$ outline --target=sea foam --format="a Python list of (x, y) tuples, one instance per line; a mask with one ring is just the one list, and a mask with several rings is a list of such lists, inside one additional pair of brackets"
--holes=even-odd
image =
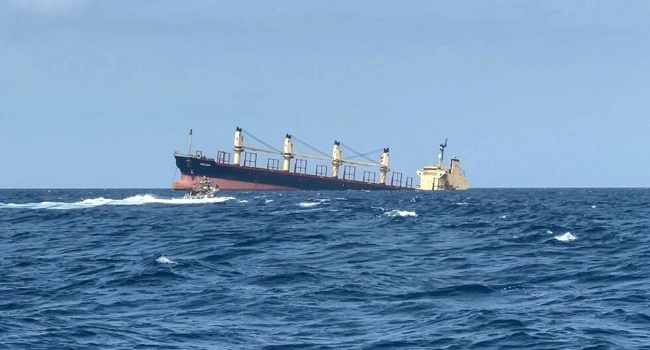
[(156, 262), (162, 264), (176, 264), (176, 262), (168, 258), (163, 255), (162, 255), (156, 259)]
[(391, 211), (385, 212), (384, 215), (390, 217), (416, 217), (418, 216), (416, 212), (414, 211), (393, 210), (392, 210)]
[(140, 205), (149, 204), (172, 204), (174, 205), (191, 204), (219, 203), (235, 199), (234, 197), (218, 197), (202, 199), (194, 199), (172, 198), (167, 199), (157, 198), (149, 194), (137, 195), (121, 199), (109, 199), (102, 197), (84, 199), (80, 201), (72, 202), (53, 202), (47, 201), (36, 203), (7, 203), (9, 204), (0, 203), (0, 207), (30, 209), (42, 209), (65, 210), (90, 208), (107, 205), (118, 206)]
[(299, 203), (299, 206), (303, 208), (309, 208), (317, 206), (321, 204), (321, 202), (303, 202)]
[(565, 232), (564, 234), (556, 236), (554, 238), (559, 241), (563, 242), (567, 242), (577, 240), (577, 237), (570, 232)]

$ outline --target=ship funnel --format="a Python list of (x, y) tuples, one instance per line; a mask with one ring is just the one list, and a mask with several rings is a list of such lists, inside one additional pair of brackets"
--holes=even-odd
[(465, 174), (460, 165), (459, 159), (455, 156), (451, 159), (451, 163), (448, 178), (449, 183), (452, 188), (460, 190), (469, 189), (469, 184), (465, 176)]

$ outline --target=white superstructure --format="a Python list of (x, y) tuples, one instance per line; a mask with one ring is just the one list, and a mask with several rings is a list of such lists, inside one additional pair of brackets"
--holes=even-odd
[(469, 184), (465, 178), (465, 174), (460, 165), (460, 161), (455, 157), (452, 158), (449, 167), (444, 165), (444, 150), (447, 146), (447, 139), (446, 141), (440, 145), (440, 152), (438, 156), (438, 165), (427, 165), (420, 169), (416, 173), (420, 178), (420, 182), (416, 189), (425, 190), (464, 190), (469, 188)]

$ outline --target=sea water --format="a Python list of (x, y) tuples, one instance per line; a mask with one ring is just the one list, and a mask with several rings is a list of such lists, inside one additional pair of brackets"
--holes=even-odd
[(646, 189), (474, 189), (456, 192), (379, 191), (303, 192), (220, 192), (216, 198), (194, 201), (181, 199), (183, 194), (164, 190), (41, 189), (37, 190), (0, 190), (0, 349), (124, 349), (472, 349), (476, 348), (553, 349), (650, 349), (650, 191)]

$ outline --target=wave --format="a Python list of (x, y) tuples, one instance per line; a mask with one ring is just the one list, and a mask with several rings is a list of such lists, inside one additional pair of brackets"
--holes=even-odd
[(196, 204), (219, 203), (235, 199), (234, 197), (218, 197), (202, 199), (164, 198), (157, 198), (152, 195), (146, 194), (144, 195), (137, 195), (121, 199), (111, 199), (102, 197), (86, 199), (75, 202), (54, 202), (46, 201), (38, 203), (22, 203), (18, 204), (14, 203), (0, 203), (0, 208), (42, 209), (66, 210), (75, 209), (80, 209), (96, 207), (108, 205), (117, 206), (142, 205), (147, 204), (168, 204), (177, 205)]
[(163, 255), (162, 255), (156, 259), (156, 262), (162, 264), (176, 264), (176, 262), (168, 258)]
[(322, 204), (331, 201), (328, 199), (316, 199), (318, 200), (314, 200), (306, 202), (300, 202), (299, 205), (300, 207), (305, 208), (311, 208)]
[(489, 286), (483, 284), (473, 283), (468, 284), (462, 284), (438, 288), (430, 290), (418, 292), (412, 292), (388, 296), (391, 301), (399, 301), (414, 300), (431, 299), (448, 296), (472, 296), (484, 294), (490, 294), (496, 291)]
[(565, 232), (564, 234), (556, 236), (554, 238), (559, 241), (564, 242), (568, 242), (577, 240), (577, 237), (569, 232)]
[(385, 212), (384, 215), (390, 217), (416, 217), (418, 216), (416, 212), (414, 211), (393, 210), (392, 210), (391, 211)]
[(299, 203), (299, 206), (303, 208), (309, 208), (317, 206), (321, 204), (320, 202), (303, 202)]

